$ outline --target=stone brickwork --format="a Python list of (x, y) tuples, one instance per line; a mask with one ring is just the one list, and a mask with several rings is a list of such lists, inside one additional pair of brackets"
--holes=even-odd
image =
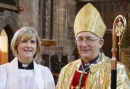
[[(69, 28), (68, 25), (67, 18), (68, 20), (68, 10), (67, 12), (68, 8), (66, 7), (70, 6), (75, 7), (75, 0), (53, 0), (53, 39), (50, 39), (56, 41), (56, 45), (52, 46), (42, 46), (43, 50), (42, 48), (42, 54), (49, 54), (49, 60), (52, 55), (58, 55), (58, 56), (60, 60), (62, 55), (66, 55), (67, 53), (68, 59), (69, 62), (74, 60), (74, 58), (73, 51), (74, 51), (76, 46), (74, 42), (74, 35), (73, 28)], [(50, 7), (51, 3), (51, 0), (47, 0), (46, 3), (47, 3), (46, 6), (46, 37), (45, 39), (49, 40), (50, 36), (50, 18), (51, 14), (50, 11), (51, 5)], [(74, 21), (73, 17), (72, 20), (73, 21)]]
[[(49, 60), (52, 55), (58, 55), (59, 59), (59, 61), (61, 61), (61, 57), (62, 55), (66, 55), (67, 53), (68, 61), (69, 62), (70, 62), (74, 60), (74, 55), (73, 53), (76, 47), (75, 43), (74, 42), (75, 38), (74, 37), (73, 27), (69, 28), (68, 23), (68, 14), (72, 14), (67, 12), (69, 11), (66, 10), (69, 10), (68, 7), (75, 7), (75, 0), (53, 0), (53, 38), (52, 40), (56, 41), (56, 45), (54, 46), (43, 46), (42, 54), (49, 54)], [(50, 5), (51, 2), (50, 1), (52, 0), (48, 0), (47, 2), (46, 19), (46, 39), (48, 39), (49, 41), (50, 35), (50, 13), (51, 15), (50, 11), (51, 5), (50, 7), (51, 3)], [(74, 12), (74, 16), (71, 20), (70, 18), (71, 23), (73, 22), (75, 17), (75, 13)]]
[(20, 3), (19, 3), (21, 7), (24, 7), (24, 11), (23, 12), (19, 12), (18, 14), (18, 18), (17, 18), (19, 26), (21, 27), (26, 26), (30, 26), (34, 27), (38, 30), (39, 30), (38, 23), (38, 14), (39, 10), (38, 12), (39, 8), (39, 0), (20, 0)]
[[(61, 55), (68, 55), (68, 60), (69, 62), (74, 60), (73, 52), (76, 46), (75, 47), (74, 40), (74, 36), (73, 27), (69, 28), (68, 21), (68, 7), (75, 7), (75, 0), (53, 0), (53, 39), (50, 39), (50, 18), (51, 14), (50, 11), (51, 5), (50, 7), (51, 0), (46, 0), (46, 20), (46, 32), (45, 39), (50, 40), (54, 40), (56, 43), (56, 45), (52, 46), (42, 46), (42, 54), (49, 54), (49, 57), (51, 57), (51, 55), (58, 55), (59, 59), (61, 59)], [(9, 45), (12, 37), (15, 32), (15, 31), (24, 26), (29, 26), (34, 27), (38, 30), (40, 38), (42, 39), (42, 33), (41, 33), (43, 29), (41, 28), (42, 26), (40, 17), (39, 12), (41, 12), (39, 6), (39, 1), (41, 0), (19, 0), (19, 6), (23, 7), (25, 9), (21, 12), (18, 12), (10, 10), (3, 9), (0, 9), (0, 33), (1, 31), (1, 30), (6, 27), (6, 31), (7, 33), (11, 33), (10, 35), (8, 34), (8, 37), (11, 37), (9, 41)], [(69, 21), (73, 22), (73, 18)], [(9, 25), (9, 27), (7, 27), (5, 26)]]
[(13, 11), (4, 9), (2, 8), (0, 11), (0, 20), (2, 20), (4, 18), (8, 18), (8, 16), (12, 16), (10, 17), (13, 18), (16, 20), (19, 27), (19, 28), (25, 26), (30, 26), (35, 27), (38, 31), (38, 16), (39, 4), (39, 0), (20, 0), (20, 1), (19, 5), (24, 8), (24, 11), (20, 12)]
[(11, 61), (13, 59), (12, 52), (10, 46), (11, 40), (15, 32), (20, 28), (26, 26), (30, 26), (35, 27), (39, 32), (38, 21), (38, 16), (39, 4), (39, 0), (19, 0), (19, 6), (20, 6), (24, 8), (24, 11), (20, 12), (8, 9), (2, 8), (0, 8), (0, 32), (4, 29), (6, 31), (8, 38), (8, 49), (9, 59), (7, 60)]

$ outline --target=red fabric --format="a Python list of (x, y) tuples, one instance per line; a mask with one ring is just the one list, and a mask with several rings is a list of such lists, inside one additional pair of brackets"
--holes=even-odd
[[(71, 89), (76, 89), (76, 88), (78, 85), (80, 78), (81, 73), (77, 71), (75, 71), (73, 78), (71, 83), (70, 88)], [(85, 82), (87, 78), (88, 74), (84, 74), (83, 78), (82, 79), (81, 87), (84, 87), (85, 86)], [(75, 88), (71, 88), (73, 85), (74, 87)]]

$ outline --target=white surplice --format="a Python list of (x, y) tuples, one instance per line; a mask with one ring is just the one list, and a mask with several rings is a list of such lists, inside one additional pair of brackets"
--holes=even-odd
[(48, 67), (45, 67), (41, 65), (38, 65), (34, 62), (36, 61), (33, 61), (34, 67), (34, 69), (30, 70), (22, 69), (18, 69), (18, 62), (17, 58), (14, 58), (12, 62), (11, 63), (7, 63), (2, 65), (0, 65), (0, 89), (55, 89), (55, 86), (53, 77)]

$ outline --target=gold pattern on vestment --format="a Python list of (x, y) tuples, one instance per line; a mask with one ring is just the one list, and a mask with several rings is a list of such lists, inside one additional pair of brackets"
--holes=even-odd
[(71, 89), (74, 89), (74, 86), (71, 86)]
[[(78, 89), (78, 86), (75, 87), (71, 85), (71, 89)], [(81, 87), (81, 89), (84, 89), (84, 87)]]
[(125, 50), (121, 50), (121, 60), (120, 60), (122, 64), (124, 64), (129, 70), (130, 72), (130, 49), (129, 48)]
[[(111, 75), (110, 77), (111, 71), (111, 59), (106, 56), (103, 53), (101, 57), (101, 58), (97, 60), (97, 63), (96, 64), (92, 64), (90, 67), (91, 74), (90, 72), (88, 76), (88, 77), (85, 83), (84, 89), (110, 89), (110, 83)], [(76, 69), (77, 70), (78, 70), (82, 62), (81, 59), (77, 59), (79, 60), (75, 60), (75, 61), (68, 64), (63, 68), (62, 69), (60, 73), (58, 83), (57, 81), (56, 89), (71, 89), (71, 83)], [(126, 70), (126, 67), (120, 63), (117, 62), (117, 88), (115, 89), (130, 89), (130, 74), (128, 70)]]
[(84, 89), (84, 87), (80, 88), (83, 89)]
[(78, 86), (76, 86), (75, 89), (78, 89)]

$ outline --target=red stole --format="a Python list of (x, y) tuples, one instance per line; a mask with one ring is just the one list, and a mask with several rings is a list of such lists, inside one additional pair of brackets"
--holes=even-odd
[[(78, 87), (79, 82), (81, 73), (76, 70), (73, 77), (70, 87), (70, 89), (77, 89)], [(83, 78), (82, 79), (81, 88), (79, 89), (86, 89), (84, 88), (85, 86), (85, 82), (87, 79), (88, 74), (84, 74)]]

